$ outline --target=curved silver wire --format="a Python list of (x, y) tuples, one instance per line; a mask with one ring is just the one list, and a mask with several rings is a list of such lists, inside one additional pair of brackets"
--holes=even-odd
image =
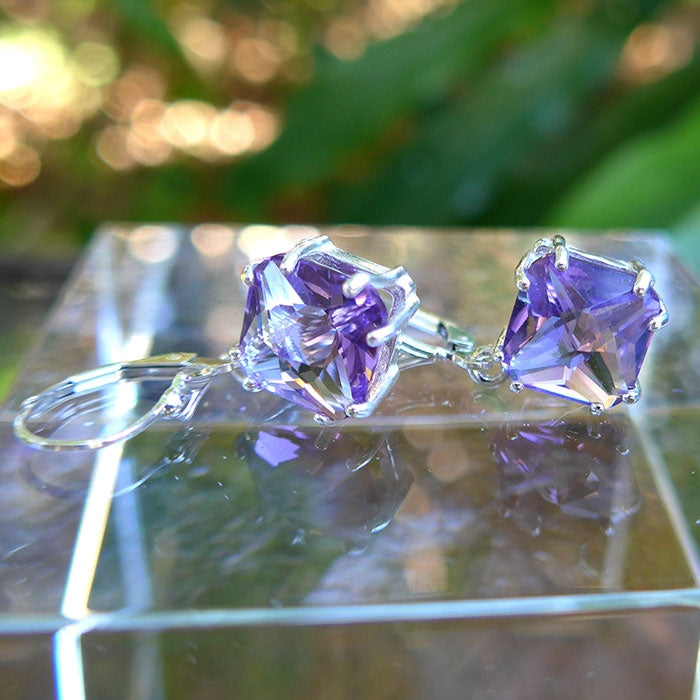
[[(200, 358), (194, 353), (172, 353), (130, 362), (115, 363), (69, 377), (36, 396), (29, 397), (23, 403), (13, 425), (16, 437), (37, 448), (56, 451), (97, 449), (126, 440), (145, 430), (156, 421), (165, 418), (189, 418), (214, 375), (230, 371), (230, 362)], [(125, 380), (147, 379), (166, 380), (171, 379), (171, 383), (152, 408), (125, 427), (103, 436), (80, 439), (58, 439), (35, 433), (27, 423), (40, 421), (71, 400), (85, 398), (103, 389), (114, 386)], [(83, 408), (89, 403), (84, 401)]]

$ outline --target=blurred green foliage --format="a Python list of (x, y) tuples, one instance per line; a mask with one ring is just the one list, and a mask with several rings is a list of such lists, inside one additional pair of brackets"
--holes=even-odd
[[(694, 1), (632, 0), (505, 0), (407, 3), (424, 9), (388, 32), (375, 29), (376, 13), (402, 6), (385, 0), (276, 1), (264, 4), (212, 0), (198, 7), (175, 1), (99, 0), (72, 1), (59, 10), (48, 5), (1, 0), (6, 16), (0, 39), (25, 26), (40, 27), (56, 36), (68, 54), (83, 41), (99, 41), (113, 48), (120, 67), (109, 83), (101, 86), (102, 107), (85, 116), (73, 134), (59, 138), (27, 136), (41, 158), (41, 171), (31, 183), (0, 189), (0, 250), (8, 254), (71, 253), (102, 220), (179, 220), (351, 222), (374, 224), (623, 227), (661, 227), (674, 231), (687, 257), (700, 263), (696, 234), (700, 221), (700, 63), (696, 49), (700, 23), (700, 5)], [(135, 63), (152, 67), (163, 79), (162, 105), (193, 99), (220, 110), (240, 99), (261, 104), (279, 114), (280, 133), (265, 150), (216, 159), (182, 151), (153, 163), (136, 162), (116, 169), (99, 156), (99, 136), (115, 122), (125, 135), (134, 117), (115, 118), (105, 106), (109, 92)], [(293, 48), (268, 76), (249, 78), (232, 64), (241, 41), (260, 36), (272, 22), (294, 35)], [(226, 39), (218, 68), (197, 62), (176, 18), (184, 16), (212, 26)], [(352, 58), (333, 55), (332, 30), (349, 22), (360, 44)]]

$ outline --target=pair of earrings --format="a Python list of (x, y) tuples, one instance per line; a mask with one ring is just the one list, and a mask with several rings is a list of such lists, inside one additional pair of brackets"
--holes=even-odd
[[(653, 334), (668, 322), (668, 313), (654, 286), (653, 276), (639, 260), (624, 262), (588, 254), (568, 246), (562, 235), (539, 240), (515, 268), (518, 293), (509, 322), (496, 343), (476, 348), (473, 338), (454, 323), (421, 308), (415, 284), (403, 267), (388, 268), (337, 248), (326, 235), (302, 240), (286, 253), (248, 263), (241, 276), (248, 291), (240, 343), (219, 359), (204, 359), (190, 353), (177, 353), (131, 362), (114, 364), (69, 378), (24, 402), (14, 424), (18, 438), (44, 449), (94, 449), (130, 438), (161, 418), (188, 419), (215, 375), (232, 372), (248, 391), (267, 390), (313, 412), (318, 423), (370, 416), (406, 367), (443, 360), (453, 361), (479, 383), (494, 384), (509, 379), (512, 392), (533, 389), (589, 405), (593, 413), (601, 413), (620, 402), (633, 403), (640, 399), (638, 376)], [(50, 438), (47, 423), (61, 421), (67, 405), (88, 401), (90, 393), (115, 386), (124, 379), (173, 379), (151, 410), (130, 424), (106, 435), (83, 439)]]

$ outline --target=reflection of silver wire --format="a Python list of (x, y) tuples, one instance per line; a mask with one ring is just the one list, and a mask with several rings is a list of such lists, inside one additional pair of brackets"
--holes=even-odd
[[(174, 433), (164, 448), (164, 455), (141, 477), (127, 486), (114, 492), (113, 498), (122, 496), (133, 491), (152, 478), (158, 473), (175, 464), (189, 465), (195, 458), (211, 430), (188, 427)], [(25, 460), (20, 469), (20, 473), (26, 482), (37, 491), (48, 494), (54, 498), (62, 500), (79, 499), (86, 491), (88, 486), (73, 488), (62, 487), (52, 483), (37, 474), (33, 465), (34, 459), (39, 455), (33, 454), (31, 459)]]

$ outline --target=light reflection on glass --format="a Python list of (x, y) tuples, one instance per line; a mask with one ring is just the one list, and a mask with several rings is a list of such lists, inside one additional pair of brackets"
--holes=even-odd
[(219, 224), (202, 224), (193, 228), (191, 235), (191, 240), (193, 245), (198, 252), (207, 258), (214, 258), (222, 256), (229, 252), (232, 248), (234, 243), (234, 232), (231, 227)]
[(242, 229), (239, 235), (237, 243), (240, 250), (251, 259), (255, 259), (265, 257), (288, 250), (294, 243), (308, 236), (300, 235), (293, 230), (267, 225), (249, 225)]
[(537, 420), (507, 425), (491, 432), (489, 440), (491, 451), (497, 466), (500, 487), (498, 499), (502, 513), (536, 536), (560, 517), (597, 521), (610, 530), (638, 510), (640, 503), (640, 495), (630, 459), (630, 441), (629, 426), (622, 421), (605, 420), (588, 423), (583, 419), (558, 419)]
[(170, 259), (177, 252), (178, 240), (176, 232), (165, 226), (145, 225), (136, 228), (128, 239), (127, 246), (132, 256), (143, 262), (150, 264), (160, 263)]

